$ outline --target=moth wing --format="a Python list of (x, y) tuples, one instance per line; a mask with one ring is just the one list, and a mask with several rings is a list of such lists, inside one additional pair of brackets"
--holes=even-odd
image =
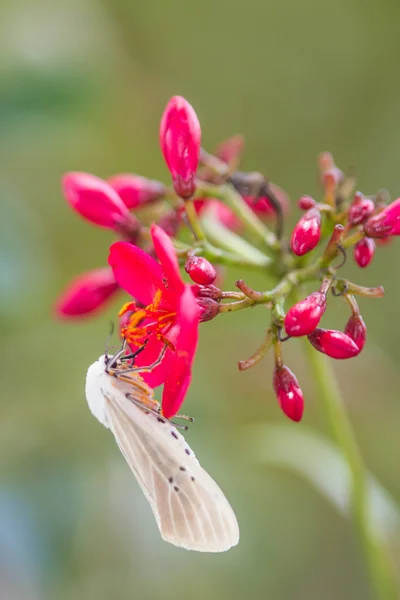
[(105, 394), (108, 421), (119, 447), (140, 485), (150, 504), (163, 539), (175, 545), (186, 549), (207, 552), (222, 552), (237, 544), (239, 540), (239, 530), (236, 517), (224, 494), (212, 478), (200, 465), (183, 437), (169, 421), (139, 408), (116, 387), (112, 392)]

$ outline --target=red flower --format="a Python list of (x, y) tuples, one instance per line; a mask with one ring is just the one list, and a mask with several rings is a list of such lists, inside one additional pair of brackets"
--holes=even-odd
[(282, 410), (290, 419), (297, 422), (301, 420), (304, 408), (304, 401), (302, 391), (295, 376), (287, 366), (276, 366), (273, 375), (273, 386)]
[(310, 208), (301, 218), (296, 225), (292, 233), (291, 240), (291, 250), (298, 256), (302, 256), (316, 247), (319, 242), (321, 234), (321, 213), (315, 208)]
[(119, 195), (127, 208), (134, 209), (138, 207), (157, 200), (165, 194), (166, 189), (164, 184), (155, 180), (151, 180), (138, 175), (128, 174), (119, 174), (108, 179), (108, 183)]
[(132, 311), (129, 321), (121, 330), (122, 335), (133, 349), (140, 347), (148, 340), (146, 347), (138, 356), (136, 360), (138, 366), (149, 366), (159, 357), (163, 349), (167, 345), (166, 353), (162, 363), (150, 373), (144, 373), (143, 377), (152, 388), (164, 383), (162, 410), (168, 419), (177, 413), (183, 401), (191, 379), (191, 369), (197, 345), (200, 311), (191, 287), (182, 281), (174, 248), (167, 234), (156, 224), (150, 228), (156, 254), (161, 264), (137, 247), (127, 242), (117, 242), (111, 246), (109, 261), (118, 284), (140, 302), (146, 308), (141, 308), (134, 302), (129, 303), (122, 309), (121, 314)]
[(139, 224), (135, 217), (131, 215), (124, 203), (114, 189), (105, 181), (98, 177), (88, 173), (80, 172), (74, 172), (65, 174), (62, 180), (62, 184), (65, 197), (71, 206), (85, 218), (93, 223), (102, 227), (111, 229), (123, 233), (133, 233), (137, 231)]
[(355, 341), (345, 333), (335, 330), (328, 330), (317, 328), (307, 337), (316, 350), (329, 356), (335, 359), (346, 359), (351, 358), (359, 354), (362, 348), (358, 347)]
[(288, 335), (295, 336), (302, 336), (310, 334), (316, 328), (326, 309), (326, 295), (321, 292), (314, 292), (301, 301), (295, 304), (286, 314), (284, 322), (285, 330)]
[(176, 193), (183, 198), (190, 198), (195, 190), (195, 177), (199, 161), (201, 138), (201, 128), (196, 114), (192, 106), (182, 97), (174, 96), (169, 101), (163, 114), (160, 125), (160, 143), (164, 158), (171, 173)]
[(112, 271), (110, 268), (104, 268), (91, 271), (80, 275), (74, 279), (60, 296), (57, 301), (55, 309), (58, 316), (66, 318), (86, 316), (97, 311), (112, 297), (119, 288)]

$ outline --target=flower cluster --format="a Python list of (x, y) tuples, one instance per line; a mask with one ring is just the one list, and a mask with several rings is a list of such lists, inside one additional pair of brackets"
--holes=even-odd
[[(337, 360), (353, 358), (362, 351), (366, 340), (366, 328), (355, 297), (382, 297), (383, 287), (365, 288), (339, 276), (350, 248), (358, 266), (365, 268), (371, 263), (377, 246), (400, 234), (400, 199), (391, 202), (385, 190), (369, 196), (356, 191), (354, 177), (340, 170), (329, 153), (320, 154), (319, 165), (322, 193), (320, 202), (304, 194), (297, 203), (302, 214), (287, 241), (282, 235), (290, 204), (285, 192), (260, 173), (239, 171), (245, 140), (235, 135), (219, 145), (213, 154), (201, 149), (201, 130), (199, 120), (193, 108), (184, 98), (175, 96), (167, 104), (160, 125), (160, 146), (171, 177), (171, 186), (134, 174), (118, 174), (104, 180), (87, 173), (69, 173), (63, 177), (63, 191), (68, 204), (90, 223), (114, 232), (118, 239), (111, 246), (107, 265), (74, 279), (56, 303), (57, 314), (65, 318), (85, 317), (98, 311), (121, 289), (131, 296), (118, 313), (120, 334), (132, 350), (142, 349), (136, 359), (138, 366), (151, 367), (142, 376), (152, 388), (163, 384), (162, 410), (167, 418), (178, 412), (190, 384), (192, 366), (197, 346), (199, 325), (218, 316), (262, 304), (269, 309), (270, 317), (263, 342), (253, 356), (239, 363), (240, 370), (248, 369), (259, 362), (273, 346), (275, 360), (273, 387), (282, 410), (293, 421), (301, 420), (304, 407), (303, 394), (295, 376), (283, 361), (282, 345), (290, 338), (304, 337), (317, 351)], [(266, 272), (276, 282), (272, 289), (257, 292), (241, 279), (236, 282), (236, 290), (223, 290), (223, 269), (230, 266)], [(329, 294), (347, 302), (350, 316), (342, 331), (319, 327), (327, 310)], [(313, 284), (312, 293), (300, 295), (305, 283)]]

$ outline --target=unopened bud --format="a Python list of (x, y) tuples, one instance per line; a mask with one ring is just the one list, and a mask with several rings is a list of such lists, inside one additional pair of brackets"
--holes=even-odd
[(359, 267), (364, 268), (368, 266), (371, 262), (373, 258), (375, 251), (376, 246), (374, 240), (366, 237), (359, 241), (354, 247), (354, 258)]
[(107, 182), (96, 176), (88, 173), (80, 172), (72, 172), (65, 174), (62, 180), (62, 185), (65, 197), (70, 205), (85, 218), (93, 223), (102, 227), (111, 229), (120, 232), (131, 233), (137, 230), (139, 224), (135, 217), (131, 214), (117, 193)]
[(196, 298), (210, 298), (214, 300), (220, 300), (222, 297), (222, 292), (219, 288), (214, 285), (193, 285), (192, 290)]
[(55, 309), (58, 316), (64, 318), (73, 318), (87, 316), (96, 312), (116, 293), (119, 288), (111, 268), (103, 268), (84, 273), (75, 278), (58, 298)]
[(287, 366), (276, 366), (273, 375), (273, 386), (281, 408), (284, 413), (292, 420), (297, 422), (301, 420), (304, 408), (304, 400), (302, 391), (295, 376)]
[(133, 209), (155, 201), (162, 197), (165, 193), (166, 189), (163, 183), (145, 178), (141, 176), (132, 174), (119, 174), (108, 179), (108, 182), (121, 198), (128, 209)]
[(219, 313), (219, 303), (215, 300), (211, 298), (203, 297), (196, 298), (197, 303), (200, 308), (200, 322), (205, 322), (210, 320), (216, 317)]
[(215, 281), (216, 277), (216, 273), (215, 269), (211, 263), (206, 259), (202, 257), (198, 256), (190, 256), (187, 261), (185, 265), (185, 270), (189, 275), (192, 280), (196, 283), (202, 285), (210, 285)]
[(393, 202), (377, 214), (368, 219), (364, 226), (364, 230), (367, 236), (373, 238), (384, 238), (390, 235), (400, 235), (400, 198)]
[(242, 156), (244, 148), (244, 140), (243, 136), (239, 135), (235, 135), (220, 143), (217, 148), (215, 153), (217, 157), (228, 165), (231, 172), (236, 171), (241, 161)]
[(319, 242), (321, 235), (321, 213), (316, 209), (311, 207), (301, 218), (296, 225), (292, 233), (291, 240), (291, 249), (297, 256), (301, 256), (307, 253), (316, 247)]
[(183, 198), (190, 198), (195, 190), (195, 177), (199, 161), (201, 138), (201, 130), (199, 121), (193, 108), (183, 97), (174, 96), (169, 101), (163, 114), (160, 125), (160, 143), (164, 158), (171, 173), (176, 193)]
[(289, 335), (295, 337), (307, 335), (311, 333), (316, 328), (326, 309), (326, 294), (319, 292), (314, 292), (303, 300), (295, 304), (287, 313), (284, 320), (285, 331)]
[(356, 192), (353, 199), (352, 203), (350, 205), (348, 215), (348, 220), (350, 225), (355, 226), (360, 224), (366, 221), (373, 213), (375, 209), (375, 204), (371, 199), (365, 198), (361, 192)]
[(308, 196), (302, 196), (298, 201), (298, 207), (302, 210), (308, 210), (316, 206), (316, 202), (312, 197)]
[(317, 328), (307, 337), (316, 350), (329, 356), (335, 359), (346, 359), (351, 358), (359, 354), (360, 349), (348, 334), (335, 330), (328, 330)]
[(365, 324), (360, 314), (355, 314), (350, 317), (347, 323), (344, 330), (345, 334), (349, 336), (355, 343), (359, 349), (360, 353), (363, 348), (366, 340), (367, 329)]

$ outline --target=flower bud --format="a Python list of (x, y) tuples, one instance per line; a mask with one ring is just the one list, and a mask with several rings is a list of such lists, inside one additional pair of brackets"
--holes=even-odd
[(216, 273), (215, 269), (211, 263), (203, 257), (197, 256), (190, 256), (185, 265), (185, 270), (189, 275), (192, 280), (196, 283), (202, 285), (210, 285), (215, 281), (216, 277)]
[(356, 192), (353, 199), (352, 203), (350, 205), (348, 215), (348, 221), (350, 225), (355, 226), (360, 224), (367, 220), (373, 213), (375, 209), (375, 204), (371, 199), (365, 198), (361, 192)]
[(266, 218), (271, 218), (276, 217), (277, 210), (273, 203), (268, 195), (268, 189), (273, 195), (274, 199), (279, 205), (280, 210), (283, 215), (287, 215), (289, 212), (289, 208), (290, 202), (287, 194), (282, 188), (272, 182), (268, 182), (267, 191), (265, 195), (259, 197), (244, 195), (243, 198), (253, 211), (261, 217)]
[(216, 317), (219, 313), (219, 303), (215, 300), (211, 298), (204, 297), (202, 298), (196, 298), (197, 303), (200, 308), (200, 322), (205, 322), (211, 320)]
[(376, 246), (374, 240), (370, 238), (365, 237), (356, 244), (354, 248), (354, 258), (359, 267), (364, 268), (368, 266), (371, 262), (373, 258), (375, 251)]
[(301, 420), (304, 408), (304, 403), (303, 394), (295, 376), (287, 366), (276, 366), (273, 375), (273, 386), (281, 408), (286, 415), (292, 420), (297, 422)]
[(368, 219), (364, 226), (364, 231), (368, 237), (375, 238), (384, 238), (390, 235), (400, 235), (400, 198), (393, 202), (377, 214)]
[(200, 285), (192, 285), (192, 290), (196, 298), (210, 298), (214, 300), (220, 300), (222, 297), (222, 290), (215, 286), (211, 284), (206, 286)]
[(166, 189), (163, 183), (157, 181), (148, 179), (138, 175), (128, 174), (119, 174), (108, 179), (108, 182), (111, 186), (118, 194), (127, 208), (134, 209), (145, 204), (150, 203), (159, 199), (165, 194)]
[(302, 210), (308, 210), (316, 206), (316, 201), (311, 197), (306, 195), (301, 197), (298, 201), (298, 207)]
[(80, 275), (72, 281), (58, 299), (55, 307), (58, 317), (66, 318), (86, 316), (97, 311), (112, 297), (119, 288), (114, 277), (113, 272), (111, 268), (104, 268), (91, 271)]
[(359, 354), (360, 349), (349, 335), (340, 331), (334, 330), (328, 330), (317, 328), (307, 337), (316, 350), (329, 356), (335, 359), (346, 359), (351, 358)]
[(164, 158), (171, 173), (176, 193), (183, 198), (190, 198), (195, 190), (195, 177), (199, 161), (201, 138), (201, 129), (196, 113), (190, 104), (183, 97), (174, 96), (169, 101), (163, 114), (160, 125), (160, 143)]
[(179, 231), (181, 223), (181, 216), (177, 211), (172, 209), (163, 215), (159, 220), (157, 224), (162, 229), (166, 232), (169, 237), (175, 237)]
[(238, 167), (241, 161), (242, 156), (244, 148), (244, 140), (243, 136), (239, 135), (235, 135), (220, 143), (217, 148), (215, 153), (218, 158), (224, 162), (229, 166), (231, 172), (235, 171)]
[(347, 323), (344, 330), (345, 334), (349, 336), (353, 340), (357, 346), (360, 352), (363, 348), (366, 340), (366, 335), (367, 331), (366, 326), (360, 314), (355, 314), (350, 317)]
[(63, 191), (66, 198), (70, 205), (85, 218), (95, 224), (100, 226), (118, 231), (129, 232), (137, 230), (138, 226), (137, 220), (129, 212), (127, 208), (115, 190), (105, 181), (89, 173), (77, 172), (71, 172), (63, 176), (62, 183)]
[(288, 335), (296, 337), (310, 334), (316, 328), (326, 309), (326, 294), (319, 292), (314, 292), (301, 301), (294, 305), (287, 313), (284, 320), (285, 331)]
[(321, 233), (321, 216), (319, 211), (315, 208), (311, 208), (300, 219), (292, 232), (291, 241), (291, 250), (298, 256), (302, 256), (316, 247), (320, 239)]

